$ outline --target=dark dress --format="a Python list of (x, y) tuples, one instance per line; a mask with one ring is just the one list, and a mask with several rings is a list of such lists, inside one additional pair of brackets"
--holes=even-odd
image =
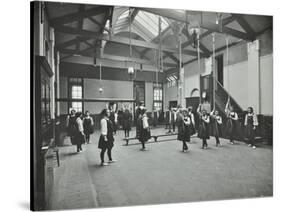
[(208, 139), (210, 138), (209, 131), (209, 124), (202, 120), (202, 118), (200, 118), (200, 120), (198, 132), (198, 137), (202, 139)]
[(91, 118), (85, 118), (83, 122), (84, 132), (85, 135), (89, 135), (93, 133), (93, 127), (91, 122)]
[[(190, 126), (192, 125), (188, 125), (183, 122), (188, 120), (187, 119), (190, 117), (186, 117), (184, 118), (179, 120), (178, 131), (178, 140), (183, 141), (190, 142)], [(190, 121), (191, 123), (191, 118)]]
[(130, 110), (125, 110), (125, 112), (123, 114), (123, 130), (131, 130), (131, 124), (132, 116), (130, 112), (128, 111)]
[(115, 112), (111, 111), (110, 113), (109, 120), (111, 121), (113, 130), (115, 132), (117, 129), (117, 123), (115, 123)]
[(140, 124), (139, 137), (139, 141), (142, 142), (147, 142), (151, 137), (151, 133), (149, 128), (147, 129), (146, 130), (143, 126), (143, 121), (141, 118), (139, 124)]
[(136, 121), (136, 138), (138, 138), (139, 140), (140, 135), (140, 131), (142, 124), (142, 118), (138, 116), (137, 120)]
[[(190, 133), (190, 135), (194, 135), (196, 132), (195, 125), (192, 121), (192, 113), (191, 113), (188, 115), (191, 121), (191, 123), (189, 127)], [(193, 116), (194, 118), (194, 115)]]
[(170, 111), (165, 111), (165, 124), (168, 125), (169, 125), (170, 121), (169, 118), (170, 120)]
[(113, 129), (113, 125), (111, 121), (112, 120), (106, 120), (107, 122), (107, 141), (104, 140), (104, 136), (102, 135), (100, 136), (98, 144), (98, 148), (101, 149), (111, 149), (114, 145)]
[(254, 123), (253, 115), (247, 115), (247, 125), (245, 127), (245, 137), (249, 139), (250, 141), (254, 140), (255, 134), (255, 130), (253, 129), (254, 125), (253, 123)]
[(237, 121), (232, 119), (233, 118), (235, 117), (235, 113), (231, 114), (228, 115), (231, 117), (228, 117), (226, 125), (226, 134), (231, 137), (233, 137), (235, 133), (237, 130), (238, 125)]
[(77, 121), (75, 119), (75, 123), (74, 127), (75, 125), (74, 136), (74, 140), (73, 138), (74, 143), (72, 143), (76, 145), (80, 145), (84, 143), (85, 143), (85, 137), (79, 130)]
[(73, 136), (74, 136), (76, 129), (76, 125), (75, 127), (76, 123), (76, 117), (74, 116), (69, 116), (69, 121), (67, 130), (68, 136), (72, 137)]
[(185, 128), (184, 124), (183, 119), (180, 115), (177, 122), (178, 131), (178, 135), (177, 139), (181, 141), (184, 141), (184, 134)]
[(215, 117), (212, 117), (213, 127), (213, 136), (217, 137), (221, 137), (222, 136), (221, 123), (220, 125)]

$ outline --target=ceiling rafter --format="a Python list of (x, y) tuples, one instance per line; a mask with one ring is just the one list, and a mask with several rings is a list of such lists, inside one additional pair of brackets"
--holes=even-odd
[(81, 37), (77, 36), (77, 37), (71, 40), (67, 41), (63, 43), (56, 44), (56, 48), (61, 49), (62, 49), (75, 44), (78, 42), (76, 41), (82, 42), (87, 41), (93, 39), (89, 37)]
[[(165, 36), (167, 33), (171, 28), (169, 25), (166, 29), (161, 32), (161, 36), (163, 36), (162, 39), (166, 37)], [(159, 42), (158, 41), (160, 37), (160, 35), (158, 35), (152, 40), (150, 41), (153, 43)], [(141, 57), (145, 57), (143, 56), (151, 49), (148, 48), (144, 50), (141, 52)]]
[[(81, 29), (83, 29), (83, 26), (84, 18), (78, 21), (77, 29), (83, 30)], [(83, 4), (82, 3), (79, 7), (79, 12), (82, 13), (85, 11), (85, 5)], [(82, 42), (79, 42), (79, 39), (76, 45), (76, 50), (80, 50), (80, 43)]]
[(101, 28), (102, 28), (109, 33), (111, 31), (101, 23), (96, 20), (92, 17), (87, 18), (90, 20), (95, 24)]
[[(232, 16), (228, 17), (222, 20), (222, 25), (224, 26), (234, 21), (236, 19)], [(213, 31), (209, 30), (207, 30), (207, 31), (201, 34), (199, 39), (201, 39), (213, 33)], [(191, 40), (189, 40), (187, 41), (182, 44), (182, 48), (184, 48), (192, 44), (193, 41)]]
[[(205, 46), (200, 40), (199, 45), (199, 47), (201, 51), (208, 55), (211, 55), (211, 53), (209, 49), (205, 47)], [(189, 41), (192, 41), (192, 38), (186, 26), (184, 27), (185, 33), (183, 33), (187, 38)]]
[(52, 26), (57, 26), (69, 23), (76, 21), (79, 21), (85, 18), (87, 18), (93, 16), (99, 15), (106, 12), (107, 11), (109, 7), (107, 6), (98, 6), (100, 7), (95, 7), (91, 9), (83, 11), (83, 12), (80, 11), (76, 13), (73, 13), (62, 16), (55, 18), (51, 19), (50, 22)]
[[(135, 8), (134, 8), (132, 13), (131, 11), (131, 22), (132, 24), (139, 11), (139, 9)], [(129, 15), (128, 18), (129, 19), (130, 19)]]
[(232, 14), (233, 18), (234, 16), (236, 20), (243, 29), (244, 31), (250, 35), (251, 38), (252, 36), (252, 40), (255, 40), (256, 35), (254, 34), (256, 34), (252, 27), (250, 25), (244, 18), (243, 16), (239, 14), (240, 15), (236, 14)]
[[(110, 36), (106, 34), (101, 34), (97, 32), (93, 32), (85, 30), (78, 30), (74, 28), (70, 27), (62, 26), (55, 29), (59, 32), (71, 34), (76, 35), (83, 37), (89, 37), (94, 39), (108, 41), (121, 44), (128, 45), (129, 43), (129, 38), (127, 38), (119, 36)], [(159, 48), (158, 44), (156, 44), (144, 41), (133, 39), (131, 40), (132, 46), (137, 46), (145, 48), (157, 49)], [(170, 46), (164, 45), (162, 47), (163, 52), (167, 52), (178, 53), (178, 49)], [(197, 52), (192, 50), (182, 49), (182, 54), (190, 55), (192, 56), (196, 56)], [(203, 53), (202, 52), (202, 57), (207, 57), (207, 55)]]
[[(246, 33), (241, 32), (237, 30), (232, 29), (223, 25), (222, 29), (221, 31), (219, 25), (211, 23), (211, 22), (206, 21), (202, 23), (201, 23), (200, 27), (208, 30), (214, 32), (222, 33), (226, 34), (245, 40), (250, 41), (252, 40), (251, 36)], [(144, 8), (140, 8), (140, 10), (144, 10), (144, 11), (148, 12), (162, 16), (178, 21), (186, 23), (186, 21), (185, 16), (170, 9), (160, 9)]]
[[(216, 54), (217, 53), (222, 51), (226, 49), (227, 47), (227, 46), (225, 46), (215, 49)], [(182, 64), (185, 65), (190, 64), (191, 63), (197, 60), (198, 60), (197, 56), (196, 58), (190, 60)], [(228, 45), (228, 49), (229, 48), (238, 44), (242, 42), (243, 41), (236, 41), (238, 42), (234, 42), (229, 45)]]
[[(143, 59), (132, 57), (133, 58), (121, 56), (108, 54), (103, 54), (102, 56), (98, 56), (95, 58), (101, 59), (105, 59), (120, 62), (136, 62), (136, 63), (148, 65), (155, 66), (155, 62), (150, 60)], [(77, 57), (87, 57), (92, 58), (89, 54), (85, 53), (81, 52), (83, 51), (78, 52), (75, 50), (67, 49), (61, 50), (61, 53), (72, 55), (77, 55)], [(171, 63), (165, 63), (165, 66), (168, 67), (175, 67), (178, 65)]]

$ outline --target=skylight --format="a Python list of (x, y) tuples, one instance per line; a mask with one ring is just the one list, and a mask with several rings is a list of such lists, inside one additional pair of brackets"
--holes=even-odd
[(126, 11), (122, 13), (119, 17), (119, 20), (125, 18), (127, 18), (129, 14), (129, 10), (126, 10)]
[[(145, 29), (152, 33), (155, 38), (159, 33), (158, 29), (159, 29), (158, 25), (159, 23), (158, 16), (144, 11), (139, 11), (137, 17), (136, 15), (135, 20), (139, 22)], [(161, 27), (161, 31), (165, 30), (168, 26), (169, 25), (167, 21), (162, 17), (161, 18), (161, 23), (162, 21)]]
[[(141, 33), (145, 40), (152, 40), (159, 35), (159, 16), (151, 13), (140, 10), (137, 13), (137, 14), (132, 22), (132, 29), (133, 31), (133, 27), (136, 31), (141, 31)], [(129, 14), (129, 9), (127, 9), (120, 15), (117, 21), (115, 26), (115, 30), (125, 29), (128, 26), (129, 22), (129, 18), (128, 20)], [(169, 25), (169, 23), (162, 16), (161, 18), (161, 31), (164, 31)]]

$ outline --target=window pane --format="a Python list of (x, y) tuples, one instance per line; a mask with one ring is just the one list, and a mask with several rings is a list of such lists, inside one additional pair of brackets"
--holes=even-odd
[(78, 112), (82, 112), (82, 102), (72, 102), (72, 108), (73, 108)]
[(72, 93), (72, 98), (77, 99), (81, 99), (82, 97), (82, 86), (78, 86), (74, 85), (72, 87), (72, 91), (71, 95)]

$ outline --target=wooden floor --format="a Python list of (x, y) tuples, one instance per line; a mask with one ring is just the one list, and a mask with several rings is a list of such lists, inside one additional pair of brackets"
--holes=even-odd
[[(140, 145), (134, 145), (124, 146), (123, 131), (118, 131), (113, 151), (113, 158), (118, 160), (117, 162), (105, 167), (100, 167), (99, 151), (97, 147), (98, 137), (98, 131), (93, 135), (90, 144), (83, 146), (84, 151), (77, 154), (75, 146), (65, 146), (60, 148), (61, 166), (55, 169), (55, 183), (51, 209), (60, 209), (121, 206), (151, 204), (185, 202), (256, 197), (272, 196), (273, 192), (272, 161), (272, 147), (263, 145), (253, 149), (241, 142), (234, 145), (229, 144), (227, 140), (222, 139), (223, 148), (216, 148), (214, 137), (209, 140), (209, 149), (201, 150), (201, 141), (197, 138), (193, 138), (187, 153), (181, 153), (182, 144), (174, 139), (167, 141), (147, 144), (147, 151), (140, 151)], [(165, 129), (153, 129), (152, 134), (165, 134)], [(130, 142), (137, 144), (137, 140)], [(169, 139), (165, 136), (162, 140)], [(136, 132), (132, 132), (132, 138)], [(68, 138), (65, 143), (69, 143)]]

